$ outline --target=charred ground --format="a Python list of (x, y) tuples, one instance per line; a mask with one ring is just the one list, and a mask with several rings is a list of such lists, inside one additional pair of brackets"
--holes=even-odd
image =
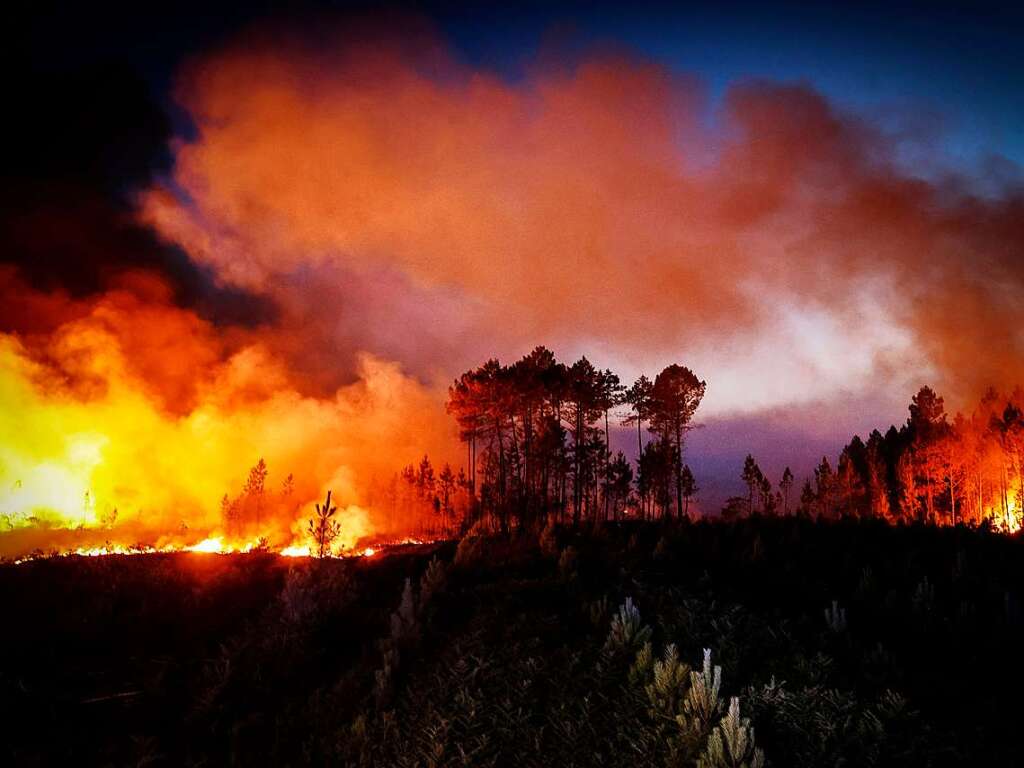
[(9, 611), (0, 664), (0, 712), (8, 729), (2, 745), (6, 764), (189, 765), (267, 764), (464, 765), (576, 765), (695, 764), (709, 734), (685, 739), (671, 712), (683, 702), (656, 701), (658, 679), (641, 659), (644, 637), (611, 631), (627, 596), (638, 606), (641, 627), (649, 627), (652, 659), (664, 661), (669, 643), (698, 672), (704, 647), (722, 669), (721, 700), (736, 696), (770, 765), (1013, 765), (1024, 630), (1019, 602), (1024, 572), (1023, 541), (982, 530), (756, 518), (728, 524), (613, 524), (584, 533), (567, 529), (411, 548), (368, 559), (300, 561), (260, 554), (222, 556), (191, 554), (53, 558), (0, 567), (0, 595)]

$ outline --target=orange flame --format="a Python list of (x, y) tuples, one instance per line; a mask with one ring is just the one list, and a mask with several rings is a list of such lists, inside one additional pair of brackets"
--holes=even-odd
[[(301, 392), (283, 361), (270, 353), (258, 340), (245, 338), (228, 350), (217, 330), (150, 287), (112, 290), (42, 335), (0, 334), (0, 531), (0, 556), (21, 556), (35, 549), (128, 551), (178, 549), (240, 552), (255, 548), (261, 536), (265, 547), (298, 553), (308, 543), (306, 527), (314, 503), (332, 488), (342, 531), (334, 549), (348, 553), (369, 536), (400, 535), (410, 519), (378, 510), (369, 488), (427, 452), (444, 458), (456, 445), (441, 404), (443, 396), (403, 374), (398, 365), (362, 355), (358, 380), (323, 398)], [(270, 473), (246, 494), (243, 490), (249, 470), (262, 457)], [(242, 521), (225, 519), (222, 498), (241, 499)], [(188, 344), (164, 339), (167, 334), (189, 336)]]

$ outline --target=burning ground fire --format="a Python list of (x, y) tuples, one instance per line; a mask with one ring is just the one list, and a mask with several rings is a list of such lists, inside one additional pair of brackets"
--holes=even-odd
[[(210, 537), (192, 545), (155, 547), (139, 545), (127, 547), (113, 544), (96, 547), (81, 547), (44, 556), (65, 557), (82, 557), (127, 556), (153, 554), (188, 553), (224, 555), (263, 552), (272, 552), (282, 557), (293, 558), (310, 558), (316, 556), (307, 545), (293, 545), (281, 548), (275, 552), (266, 548), (265, 542), (258, 541), (250, 541), (238, 544), (226, 542), (220, 537)], [(325, 553), (325, 557), (337, 559), (342, 558), (369, 558), (395, 547), (426, 544), (431, 542), (413, 537), (350, 550), (341, 548), (333, 549)], [(15, 565), (39, 559), (38, 554), (14, 560)]]

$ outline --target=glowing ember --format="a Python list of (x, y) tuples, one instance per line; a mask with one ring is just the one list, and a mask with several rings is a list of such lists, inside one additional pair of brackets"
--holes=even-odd
[(362, 553), (362, 557), (371, 557), (376, 554), (376, 549), (367, 547), (369, 548), (364, 549)]

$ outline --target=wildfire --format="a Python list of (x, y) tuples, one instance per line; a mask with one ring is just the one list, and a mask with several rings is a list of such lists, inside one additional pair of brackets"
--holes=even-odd
[(223, 553), (235, 551), (249, 551), (250, 547), (249, 545), (240, 550), (236, 550), (232, 547), (225, 545), (220, 537), (212, 537), (203, 540), (197, 544), (183, 548), (188, 551), (203, 553)]
[(82, 548), (77, 548), (64, 554), (64, 556), (75, 556), (94, 557), (110, 555), (127, 555), (150, 554), (175, 551), (170, 547), (158, 548), (146, 546), (144, 547), (126, 547), (114, 545), (109, 546)]
[(1007, 499), (1005, 523), (1005, 528), (1008, 533), (1016, 533), (1021, 530), (1022, 524), (1021, 517), (1016, 508), (1016, 503), (1014, 499)]
[[(196, 543), (182, 546), (166, 545), (160, 547), (144, 545), (126, 546), (108, 543), (101, 546), (81, 547), (49, 553), (47, 557), (83, 557), (128, 556), (154, 554), (189, 553), (215, 555), (245, 554), (259, 552), (264, 552), (287, 558), (308, 558), (316, 557), (308, 545), (294, 544), (275, 550), (268, 548), (264, 539), (242, 542), (228, 542), (221, 536), (211, 536)], [(339, 547), (328, 552), (325, 556), (331, 558), (370, 558), (381, 554), (389, 548), (432, 543), (432, 541), (416, 538), (404, 538), (359, 548)], [(38, 559), (39, 554), (14, 560), (15, 565)]]
[[(18, 558), (35, 551), (91, 555), (173, 551), (220, 553), (266, 550), (307, 557), (306, 528), (313, 504), (330, 487), (339, 503), (337, 551), (352, 552), (369, 537), (411, 529), (413, 515), (375, 516), (365, 500), (373, 494), (372, 485), (428, 451), (442, 454), (451, 440), (434, 396), (394, 365), (363, 357), (356, 382), (325, 396), (305, 396), (294, 383), (287, 362), (251, 338), (231, 348), (213, 327), (189, 311), (173, 305), (168, 289), (152, 276), (60, 310), (55, 324), (40, 334), (0, 333), (0, 534), (0, 556)], [(0, 271), (0, 295), (32, 295), (31, 290)], [(395, 453), (376, 450), (381, 444), (397, 446)], [(425, 412), (437, 421), (427, 427)], [(256, 463), (263, 468), (252, 481)]]

